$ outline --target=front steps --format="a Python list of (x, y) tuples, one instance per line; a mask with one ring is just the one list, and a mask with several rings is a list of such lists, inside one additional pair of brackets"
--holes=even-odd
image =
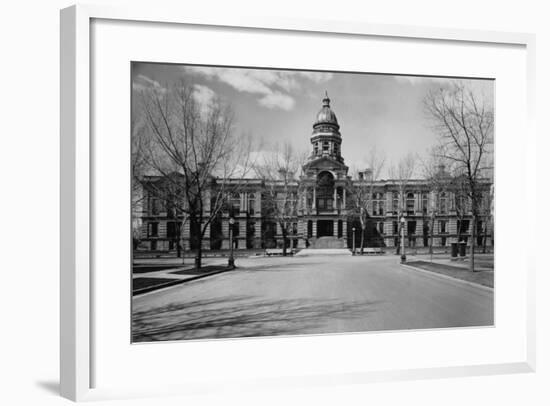
[(341, 249), (345, 248), (346, 242), (344, 238), (339, 238), (328, 236), (313, 238), (310, 241), (310, 248), (315, 249)]
[(309, 248), (307, 249), (303, 249), (298, 252), (295, 256), (312, 256), (325, 255), (323, 256), (331, 255), (329, 256), (338, 255), (351, 255), (350, 249), (340, 248), (341, 249), (335, 248), (328, 248), (324, 249), (320, 248)]

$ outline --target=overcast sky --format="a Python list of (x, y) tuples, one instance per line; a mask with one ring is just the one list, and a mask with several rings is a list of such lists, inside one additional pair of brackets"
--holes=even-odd
[[(235, 130), (239, 133), (247, 133), (261, 142), (264, 148), (275, 143), (291, 142), (298, 150), (310, 152), (311, 148), (309, 140), (315, 118), (322, 105), (322, 100), (326, 90), (331, 100), (331, 107), (337, 116), (342, 136), (342, 154), (347, 165), (354, 168), (364, 167), (369, 150), (373, 146), (386, 154), (386, 168), (410, 152), (424, 155), (429, 148), (436, 143), (437, 137), (431, 129), (430, 122), (423, 109), (422, 101), (429, 89), (443, 87), (452, 83), (455, 79), (356, 73), (338, 73), (192, 66), (169, 64), (135, 63), (133, 71), (133, 89), (138, 90), (149, 85), (169, 87), (182, 78), (195, 89), (195, 95), (199, 100), (206, 101), (215, 96), (231, 105), (235, 113)], [(494, 82), (490, 80), (467, 80), (468, 85), (480, 92), (492, 103)], [(382, 177), (387, 177), (387, 171), (383, 171)]]

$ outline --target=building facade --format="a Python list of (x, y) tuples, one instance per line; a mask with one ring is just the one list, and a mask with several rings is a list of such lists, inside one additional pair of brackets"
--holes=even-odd
[[(356, 247), (360, 245), (362, 229), (361, 215), (364, 219), (364, 246), (369, 247), (395, 247), (400, 244), (401, 229), (405, 227), (405, 247), (445, 247), (454, 242), (463, 241), (471, 245), (472, 212), (459, 184), (441, 166), (432, 179), (399, 179), (373, 180), (371, 172), (366, 170), (352, 177), (342, 155), (342, 137), (339, 124), (327, 94), (315, 119), (311, 136), (311, 152), (303, 166), (301, 175), (288, 180), (251, 178), (230, 180), (226, 183), (234, 186), (225, 196), (225, 205), (208, 224), (198, 224), (173, 208), (174, 204), (159, 197), (158, 190), (163, 188), (163, 178), (151, 175), (143, 180), (143, 198), (137, 214), (139, 227), (134, 234), (139, 241), (135, 246), (142, 250), (163, 251), (198, 249), (197, 233), (204, 231), (200, 248), (208, 250), (229, 249), (231, 228), (234, 249), (282, 248), (284, 243), (289, 248), (350, 248), (355, 237)], [(476, 246), (489, 246), (493, 245), (492, 218), (492, 182), (483, 179), (480, 183), (481, 202), (476, 222)], [(273, 195), (267, 192), (274, 190), (293, 203), (283, 220), (273, 210), (273, 204), (268, 204)], [(210, 207), (206, 204), (204, 217), (208, 219)], [(216, 184), (212, 183), (212, 193), (216, 194)]]

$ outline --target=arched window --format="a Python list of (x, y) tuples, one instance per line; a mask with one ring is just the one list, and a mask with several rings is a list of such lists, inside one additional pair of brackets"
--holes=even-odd
[(334, 179), (333, 175), (329, 172), (324, 171), (318, 175), (317, 188), (317, 193), (316, 195), (317, 199), (316, 206), (318, 210), (333, 210), (334, 204), (333, 200), (334, 196)]

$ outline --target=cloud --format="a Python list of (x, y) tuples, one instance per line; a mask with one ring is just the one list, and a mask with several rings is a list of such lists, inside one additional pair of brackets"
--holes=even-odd
[(295, 103), (294, 99), (290, 93), (300, 90), (301, 86), (299, 79), (303, 79), (308, 80), (316, 84), (320, 84), (329, 80), (333, 77), (333, 73), (317, 72), (291, 71), (283, 71), (260, 69), (226, 68), (205, 67), (197, 66), (187, 66), (183, 68), (185, 71), (200, 75), (211, 80), (217, 80), (230, 86), (238, 91), (252, 94), (261, 95), (257, 100), (260, 105), (269, 108), (279, 108), (285, 110), (289, 110), (294, 107)]
[(193, 96), (197, 102), (203, 106), (209, 106), (212, 102), (217, 96), (217, 95), (213, 90), (208, 87), (203, 85), (195, 84), (193, 87)]
[(263, 97), (259, 100), (259, 104), (265, 107), (272, 109), (277, 108), (288, 111), (292, 109), (295, 104), (295, 100), (291, 97), (286, 94), (278, 92), (274, 92)]
[(397, 82), (413, 85), (429, 84), (438, 83), (448, 83), (449, 78), (439, 77), (417, 76), (399, 75), (393, 76)]
[(166, 88), (162, 86), (159, 82), (152, 79), (140, 73), (134, 80), (132, 84), (132, 89), (139, 91), (143, 91), (152, 88), (161, 92), (162, 93), (166, 93)]

